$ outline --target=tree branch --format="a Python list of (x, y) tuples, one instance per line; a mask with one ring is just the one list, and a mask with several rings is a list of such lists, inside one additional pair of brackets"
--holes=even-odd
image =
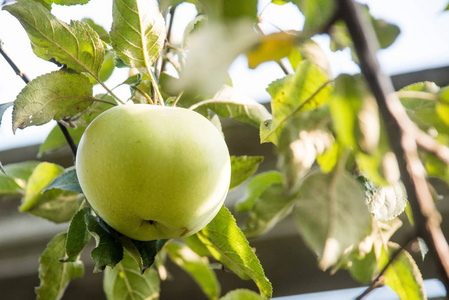
[(391, 80), (381, 72), (375, 53), (378, 49), (377, 40), (373, 29), (353, 0), (338, 0), (340, 8), (341, 17), (346, 23), (350, 34), (354, 42), (354, 46), (360, 61), (360, 67), (375, 97), (385, 124), (388, 129), (387, 133), (391, 147), (396, 156), (401, 175), (415, 219), (415, 232), (417, 236), (422, 237), (429, 247), (430, 253), (438, 266), (439, 277), (449, 292), (449, 247), (440, 226), (441, 217), (436, 208), (426, 180), (425, 170), (418, 156), (416, 138), (416, 125), (409, 119), (394, 90)]
[[(29, 78), (21, 71), (9, 56), (3, 49), (1, 39), (0, 41), (0, 53), (19, 77), (27, 84), (30, 82)], [(71, 150), (73, 157), (75, 161), (77, 148), (76, 145), (73, 139), (67, 129), (61, 122), (57, 122), (57, 123), (63, 134)]]

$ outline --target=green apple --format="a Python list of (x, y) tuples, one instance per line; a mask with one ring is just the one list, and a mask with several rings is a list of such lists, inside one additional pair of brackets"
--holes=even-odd
[(76, 168), (79, 182), (87, 199), (94, 210), (106, 223), (119, 232), (133, 239), (144, 241), (184, 237), (196, 233), (211, 221), (218, 212), (223, 204), (229, 188), (231, 168), (228, 148), (220, 131), (208, 120), (196, 112), (187, 109), (143, 104), (134, 104), (115, 107), (101, 114), (87, 128), (79, 144), (76, 160)]

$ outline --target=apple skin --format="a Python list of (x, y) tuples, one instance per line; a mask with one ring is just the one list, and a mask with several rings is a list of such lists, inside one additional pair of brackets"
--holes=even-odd
[(101, 114), (87, 128), (79, 144), (76, 159), (76, 167), (78, 179), (84, 193), (93, 209), (106, 223), (119, 232), (133, 239), (144, 241), (184, 237), (196, 233), (209, 223), (219, 211), (224, 202), (229, 188), (231, 171), (230, 158), (227, 146), (221, 133), (211, 122), (196, 112), (187, 109), (143, 104), (132, 104), (114, 107)]

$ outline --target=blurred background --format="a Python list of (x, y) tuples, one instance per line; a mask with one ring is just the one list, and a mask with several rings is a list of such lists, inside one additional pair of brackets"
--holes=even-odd
[[(377, 54), (383, 71), (391, 76), (397, 89), (414, 82), (429, 80), (443, 87), (449, 83), (449, 12), (444, 12), (448, 0), (364, 0), (359, 2), (367, 4), (374, 17), (381, 18), (398, 26), (401, 32), (394, 44)], [(45, 220), (16, 212), (20, 199), (0, 199), (0, 299), (34, 299), (34, 287), (39, 284), (37, 273), (39, 255), (53, 235), (66, 230), (67, 224), (55, 225)], [(340, 271), (333, 275), (318, 269), (315, 257), (302, 242), (290, 220), (287, 219), (266, 235), (249, 241), (256, 250), (268, 277), (273, 284), (275, 297), (344, 289), (359, 286), (346, 272)], [(18, 21), (5, 11), (0, 11), (0, 39), (5, 50), (23, 72), (31, 79), (57, 69), (55, 65), (37, 58), (32, 52), (28, 37)], [(55, 123), (30, 127), (13, 135), (11, 127), (11, 107), (4, 115), (0, 130), (0, 161), (4, 164), (36, 159), (39, 146), (53, 127)], [(269, 83), (285, 75), (276, 63), (265, 63), (253, 70), (247, 67), (246, 57), (239, 56), (228, 71), (234, 86), (259, 102), (268, 103), (269, 95), (265, 90)], [(257, 129), (232, 121), (224, 120), (223, 129), (232, 155), (262, 155), (266, 157), (259, 171), (275, 168), (276, 162), (272, 146), (260, 143)], [(301, 30), (305, 19), (294, 5), (276, 6), (267, 0), (258, 2), (264, 33), (274, 32), (279, 28), (285, 30)], [(52, 14), (62, 20), (90, 18), (108, 30), (111, 26), (112, 0), (91, 0), (88, 5), (71, 7), (53, 6)], [(161, 284), (161, 299), (205, 299), (191, 278), (173, 265), (169, 265), (170, 277)], [(86, 269), (84, 277), (73, 281), (70, 285), (64, 299), (104, 299), (101, 274), (93, 274), (88, 250), (83, 252)], [(334, 77), (342, 73), (354, 74), (359, 72), (358, 66), (352, 62), (349, 49), (333, 52), (329, 48), (329, 37), (323, 35), (313, 38), (327, 54)], [(18, 77), (4, 60), (0, 57), (0, 103), (12, 102), (24, 86), (22, 79)], [(182, 4), (176, 11), (172, 37), (172, 42), (181, 41), (185, 25), (197, 15), (194, 5)], [(243, 281), (234, 274), (216, 270), (224, 291), (241, 287), (256, 289), (251, 281)], [(39, 158), (68, 167), (74, 163), (68, 148)], [(425, 279), (431, 279), (436, 277), (433, 265), (415, 256)], [(124, 81), (128, 76), (128, 69), (117, 69), (106, 84), (112, 87)], [(244, 185), (230, 193), (226, 203), (229, 208), (244, 195)], [(449, 219), (449, 201), (440, 201), (440, 209), (445, 220)], [(126, 87), (117, 89), (117, 94), (124, 100), (131, 94)], [(397, 299), (393, 296), (381, 296), (375, 292), (372, 299)], [(325, 294), (320, 297), (336, 299), (336, 294)], [(446, 220), (443, 226), (448, 236), (449, 224)], [(100, 87), (95, 87), (95, 93), (103, 92)], [(438, 284), (430, 288), (438, 292)], [(449, 191), (442, 191), (444, 195), (449, 195)]]

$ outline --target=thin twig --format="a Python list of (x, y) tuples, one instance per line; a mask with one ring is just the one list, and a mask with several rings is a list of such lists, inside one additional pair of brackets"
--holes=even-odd
[(390, 266), (391, 265), (395, 262), (395, 260), (399, 258), (399, 256), (405, 249), (409, 247), (412, 242), (417, 238), (413, 236), (413, 237), (409, 238), (406, 243), (394, 252), (389, 259), (387, 263), (377, 276), (371, 283), (366, 290), (355, 299), (356, 300), (360, 300), (370, 293), (372, 291), (381, 285), (380, 282), (382, 277)]
[(438, 266), (439, 277), (449, 292), (449, 247), (440, 226), (441, 217), (435, 206), (431, 192), (426, 181), (425, 170), (419, 158), (417, 150), (416, 136), (412, 134), (417, 132), (408, 128), (414, 128), (414, 123), (409, 119), (394, 90), (391, 80), (382, 73), (376, 57), (376, 52), (378, 48), (377, 41), (373, 28), (353, 0), (338, 0), (340, 15), (346, 23), (350, 34), (354, 42), (354, 46), (360, 61), (360, 67), (376, 99), (381, 114), (388, 130), (387, 132), (390, 144), (397, 160), (401, 175), (415, 219), (415, 232), (418, 237), (422, 237), (429, 247), (429, 251)]
[[(0, 42), (0, 52), (1, 54), (18, 76), (27, 84), (30, 82), (29, 78), (22, 72), (7, 54), (3, 49), (1, 39)], [(74, 159), (75, 161), (77, 148), (72, 137), (70, 135), (67, 129), (62, 123), (58, 122), (57, 122), (59, 127), (61, 130), (71, 150)]]
[[(171, 34), (173, 26), (174, 17), (177, 6), (171, 6), (169, 12), (170, 18), (168, 26), (166, 40), (165, 45), (167, 49), (168, 47), (166, 46), (170, 44), (171, 37)], [(162, 57), (161, 62), (161, 67), (158, 73), (158, 77), (163, 73), (166, 67), (167, 61), (165, 58), (165, 57), (168, 53), (168, 52), (164, 54), (166, 55), (160, 56)]]

